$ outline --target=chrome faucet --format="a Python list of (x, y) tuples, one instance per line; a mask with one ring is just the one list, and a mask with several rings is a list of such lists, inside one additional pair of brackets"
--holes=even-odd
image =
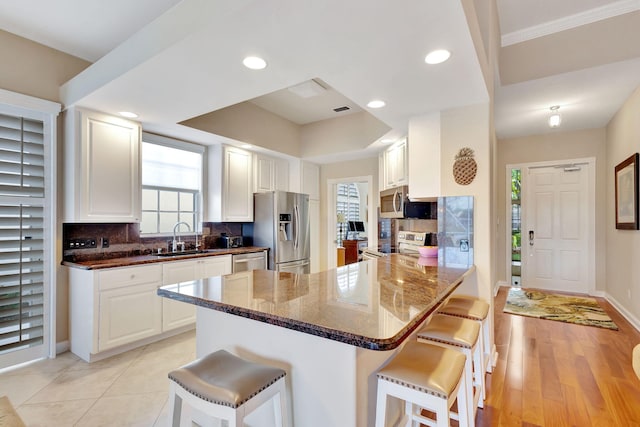
[[(178, 230), (180, 225), (185, 225), (190, 233), (191, 229), (188, 223), (182, 221), (175, 223), (173, 230), (172, 251), (176, 253), (178, 245), (182, 245), (182, 251), (184, 251), (184, 242), (177, 240), (176, 239), (177, 230)], [(178, 238), (180, 237), (178, 232)]]

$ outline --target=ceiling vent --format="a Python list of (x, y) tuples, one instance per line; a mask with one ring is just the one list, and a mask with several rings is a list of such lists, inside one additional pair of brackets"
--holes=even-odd
[(350, 107), (346, 106), (342, 106), (333, 109), (334, 112), (340, 112), (348, 110), (350, 110)]
[(313, 79), (302, 83), (295, 86), (289, 87), (288, 90), (303, 98), (308, 98), (320, 95), (328, 90), (317, 81)]

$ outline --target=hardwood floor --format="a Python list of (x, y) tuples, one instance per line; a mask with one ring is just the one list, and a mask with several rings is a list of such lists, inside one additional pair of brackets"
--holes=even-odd
[(499, 358), (492, 374), (487, 375), (487, 397), (484, 408), (477, 411), (476, 426), (524, 426), (529, 427), (550, 426), (640, 426), (640, 383), (632, 368), (631, 356), (633, 347), (640, 342), (640, 334), (604, 299), (596, 298), (618, 326), (618, 331), (514, 315), (503, 313), (508, 288), (502, 287), (495, 300), (495, 340)]

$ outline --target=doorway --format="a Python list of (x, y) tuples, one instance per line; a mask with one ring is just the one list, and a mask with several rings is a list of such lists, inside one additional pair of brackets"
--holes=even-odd
[[(378, 228), (375, 216), (375, 210), (373, 204), (374, 198), (371, 193), (373, 182), (371, 176), (332, 179), (328, 180), (327, 227), (327, 268), (333, 268), (337, 266), (337, 249), (342, 246), (344, 239), (367, 239), (369, 245), (373, 244), (377, 245), (377, 241), (373, 242), (378, 233), (372, 228)], [(362, 223), (364, 232), (357, 223)]]
[[(543, 162), (507, 166), (508, 188), (508, 239), (508, 269), (512, 284), (530, 288), (582, 293), (594, 293), (595, 286), (595, 158), (552, 162)], [(518, 184), (518, 169), (520, 180)]]

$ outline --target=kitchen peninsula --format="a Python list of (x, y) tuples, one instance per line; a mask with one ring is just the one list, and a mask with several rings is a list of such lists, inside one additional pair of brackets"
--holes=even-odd
[[(199, 357), (222, 348), (245, 358), (283, 368), (288, 372), (288, 388), (294, 426), (338, 425), (365, 426), (373, 424), (375, 409), (376, 372), (458, 286), (475, 267), (462, 268), (432, 267), (420, 265), (415, 257), (393, 254), (387, 257), (348, 265), (315, 274), (298, 274), (259, 270), (209, 278), (163, 286), (157, 291), (160, 296), (197, 305), (196, 329), (197, 353)], [(255, 425), (268, 418), (256, 412)]]

